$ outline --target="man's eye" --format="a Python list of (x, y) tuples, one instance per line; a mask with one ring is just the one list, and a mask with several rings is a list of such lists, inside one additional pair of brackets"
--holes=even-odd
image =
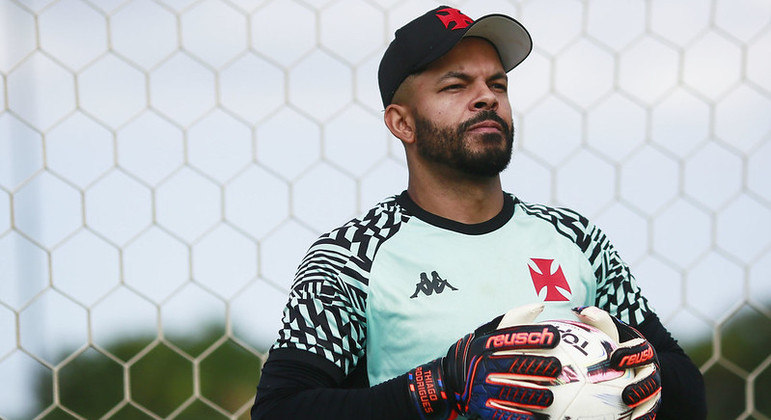
[(460, 84), (451, 84), (453, 85), (444, 86), (446, 87), (442, 88), (442, 91), (453, 90), (457, 90), (462, 88), (464, 86)]
[(495, 83), (494, 85), (493, 83), (493, 88), (501, 91), (506, 92), (507, 90), (507, 85), (502, 83)]

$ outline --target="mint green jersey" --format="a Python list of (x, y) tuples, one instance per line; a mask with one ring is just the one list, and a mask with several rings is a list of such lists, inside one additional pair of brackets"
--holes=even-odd
[(283, 317), (284, 324), (274, 348), (297, 348), (320, 355), (336, 365), (346, 375), (365, 362), (370, 386), (380, 383), (445, 354), (451, 344), (480, 325), (516, 306), (534, 302), (544, 302), (545, 308), (539, 319), (574, 319), (570, 308), (594, 304), (632, 325), (640, 324), (651, 311), (628, 269), (604, 234), (581, 215), (570, 210), (525, 203), (506, 193), (502, 211), (495, 218), (480, 224), (468, 225), (441, 218), (422, 210), (404, 193), (382, 202), (364, 215), (322, 236), (311, 247), (299, 267)]

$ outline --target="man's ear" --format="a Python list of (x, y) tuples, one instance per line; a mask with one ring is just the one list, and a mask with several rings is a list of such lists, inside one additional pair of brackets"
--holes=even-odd
[(412, 144), (415, 140), (415, 125), (413, 116), (408, 107), (404, 105), (396, 104), (392, 103), (386, 107), (384, 114), (384, 120), (386, 125), (393, 135), (401, 140), (404, 144)]

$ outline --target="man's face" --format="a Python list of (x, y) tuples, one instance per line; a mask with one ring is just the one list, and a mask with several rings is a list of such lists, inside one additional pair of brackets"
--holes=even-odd
[[(492, 177), (497, 175), (507, 167), (510, 162), (513, 144), (513, 131), (508, 124), (504, 121), (493, 111), (481, 111), (474, 117), (455, 127), (440, 128), (429, 120), (417, 114), (415, 124), (416, 136), (418, 140), (416, 144), (418, 153), (426, 160), (436, 163), (444, 164), (468, 175), (483, 177)], [(502, 132), (487, 132), (476, 134), (468, 134), (472, 127), (478, 124), (484, 124), (491, 121), (495, 122), (502, 128)], [(470, 135), (475, 135), (479, 137), (470, 141), (465, 139)], [(474, 148), (471, 143), (476, 143)]]
[(510, 160), (513, 143), (512, 115), (507, 93), (507, 79), (496, 50), (489, 42), (478, 38), (467, 38), (423, 72), (415, 76), (410, 87), (412, 99), (417, 152), (425, 160), (444, 165), (469, 175), (488, 177), (495, 176), (507, 166)]

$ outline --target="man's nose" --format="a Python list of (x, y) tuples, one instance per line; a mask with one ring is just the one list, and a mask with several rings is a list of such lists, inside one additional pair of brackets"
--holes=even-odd
[(486, 110), (496, 110), (498, 107), (498, 98), (489, 86), (485, 85), (482, 87), (478, 88), (478, 92), (472, 104), (473, 111)]

